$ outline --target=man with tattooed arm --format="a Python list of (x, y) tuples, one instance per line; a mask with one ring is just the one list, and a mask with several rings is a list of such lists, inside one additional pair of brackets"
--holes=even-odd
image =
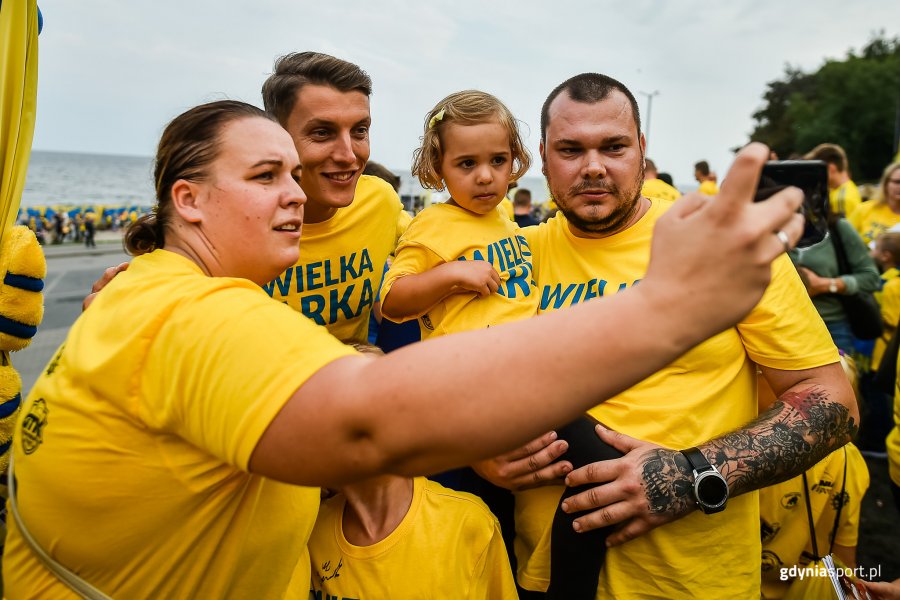
[[(739, 325), (710, 339), (633, 388), (595, 407), (589, 414), (606, 426), (597, 430), (601, 439), (626, 454), (620, 459), (594, 463), (567, 474), (568, 486), (593, 485), (564, 503), (566, 512), (588, 511), (574, 522), (579, 531), (614, 525), (600, 578), (597, 598), (759, 598), (760, 556), (758, 489), (794, 477), (849, 440), (859, 419), (854, 396), (839, 365), (837, 352), (786, 254), (773, 263), (772, 282), (760, 303)], [(620, 291), (638, 283), (647, 268), (654, 223), (672, 203), (641, 197), (645, 142), (634, 97), (621, 83), (599, 74), (582, 74), (562, 83), (549, 96), (541, 112), (541, 155), (544, 173), (561, 214), (536, 228), (526, 230), (541, 295), (541, 313)], [(480, 471), (497, 482), (519, 490), (516, 497), (518, 582), (526, 590), (543, 593), (548, 587), (550, 526), (563, 489), (559, 484), (522, 490), (558, 477), (572, 467), (564, 461), (553, 463), (567, 445), (549, 436), (525, 449), (482, 465)], [(780, 398), (767, 412), (757, 416), (756, 383), (758, 369)], [(705, 202), (694, 196), (678, 202)]]

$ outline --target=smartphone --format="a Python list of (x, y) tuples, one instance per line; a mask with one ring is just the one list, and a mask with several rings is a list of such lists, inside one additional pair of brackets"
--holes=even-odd
[(785, 161), (770, 161), (765, 164), (759, 180), (754, 201), (763, 201), (788, 186), (800, 188), (804, 193), (804, 200), (798, 212), (804, 216), (805, 220), (804, 232), (796, 247), (808, 247), (823, 240), (828, 231), (829, 194), (827, 176), (827, 166), (825, 162), (813, 160), (787, 160)]

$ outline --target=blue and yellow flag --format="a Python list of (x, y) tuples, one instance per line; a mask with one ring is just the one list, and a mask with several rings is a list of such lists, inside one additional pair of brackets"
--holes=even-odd
[(0, 6), (0, 88), (0, 246), (15, 222), (23, 191), (35, 125), (38, 63), (38, 12), (36, 0), (3, 0)]

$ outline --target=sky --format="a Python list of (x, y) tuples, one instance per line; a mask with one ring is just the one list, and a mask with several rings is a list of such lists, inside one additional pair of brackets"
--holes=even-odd
[[(227, 97), (261, 105), (260, 88), (276, 57), (294, 51), (319, 50), (359, 64), (373, 78), (371, 158), (393, 168), (408, 169), (428, 111), (437, 101), (453, 91), (475, 88), (497, 95), (523, 123), (526, 142), (537, 160), (540, 106), (551, 89), (568, 77), (588, 70), (603, 73), (622, 81), (637, 97), (648, 137), (648, 155), (682, 187), (693, 186), (693, 163), (705, 158), (722, 177), (732, 161), (732, 148), (744, 144), (753, 128), (752, 114), (761, 106), (767, 82), (780, 78), (787, 64), (809, 71), (817, 69), (827, 59), (840, 59), (886, 27), (888, 36), (900, 36), (900, 3), (893, 0), (699, 1), (517, 0), (324, 1), (141, 0), (39, 0), (45, 23), (39, 39), (38, 112), (33, 149), (152, 156), (162, 129), (170, 119), (195, 104)], [(654, 94), (648, 120), (648, 94)], [(528, 174), (539, 177), (539, 166)]]

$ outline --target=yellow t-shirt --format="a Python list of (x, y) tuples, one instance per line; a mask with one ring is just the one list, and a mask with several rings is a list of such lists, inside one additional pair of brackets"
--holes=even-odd
[(848, 180), (836, 188), (829, 191), (829, 197), (832, 213), (844, 215), (851, 215), (861, 205), (862, 201), (860, 194), (856, 185), (852, 180)]
[[(892, 481), (895, 485), (900, 486), (900, 378), (898, 378), (895, 388), (893, 408), (894, 426), (886, 438), (886, 449), (888, 456), (889, 475)], [(898, 369), (900, 369), (900, 356), (898, 356)]]
[(313, 571), (310, 597), (315, 599), (338, 598), (360, 600), (434, 598), (485, 600), (516, 600), (517, 593), (497, 520), (480, 499), (470, 494), (450, 490), (424, 478), (414, 478), (414, 494), (409, 510), (397, 528), (384, 539), (370, 546), (356, 546), (346, 540), (341, 526), (345, 502), (342, 495), (334, 496), (323, 504), (309, 543)]
[(382, 302), (387, 297), (394, 282), (405, 275), (422, 273), (439, 265), (453, 260), (483, 260), (491, 263), (500, 274), (502, 282), (498, 291), (482, 299), (474, 292), (452, 294), (424, 315), (418, 315), (422, 339), (449, 333), (478, 329), (534, 316), (537, 308), (537, 293), (532, 271), (531, 252), (527, 243), (514, 222), (510, 221), (499, 208), (484, 215), (477, 215), (455, 205), (439, 204), (425, 209), (415, 217), (398, 245), (395, 258), (385, 278), (382, 290)]
[(882, 290), (873, 293), (879, 304), (883, 321), (885, 325), (883, 334), (875, 343), (872, 355), (871, 370), (876, 371), (880, 364), (881, 358), (894, 333), (897, 324), (900, 319), (900, 277), (900, 271), (896, 268), (891, 268), (881, 274)]
[(847, 218), (867, 245), (883, 233), (895, 225), (900, 224), (900, 215), (892, 211), (886, 202), (868, 201), (860, 204)]
[(263, 287), (269, 295), (302, 313), (317, 324), (326, 326), (336, 338), (347, 341), (365, 342), (368, 334), (369, 319), (388, 256), (394, 251), (398, 239), (410, 220), (393, 188), (378, 177), (362, 175), (359, 180), (352, 205), (339, 209), (329, 220), (318, 223), (303, 223), (299, 262)]
[[(298, 560), (306, 560), (306, 542), (318, 510), (319, 490), (276, 482), (246, 471), (250, 456), (264, 432), (291, 395), (319, 368), (354, 351), (287, 307), (271, 301), (259, 287), (244, 279), (205, 276), (196, 264), (172, 252), (160, 250), (135, 258), (127, 271), (117, 276), (73, 325), (66, 340), (35, 385), (20, 413), (14, 448), (21, 514), (30, 532), (54, 558), (112, 597), (282, 598)], [(27, 547), (11, 518), (3, 563), (4, 593), (11, 598), (68, 596), (66, 589)]]
[(719, 190), (718, 186), (715, 181), (709, 180), (705, 180), (699, 185), (698, 192), (705, 195), (712, 196), (718, 194)]
[[(838, 362), (838, 353), (787, 255), (775, 260), (772, 281), (760, 303), (738, 326), (720, 333), (630, 389), (588, 412), (611, 429), (676, 450), (694, 446), (745, 424), (757, 416), (756, 363), (783, 370), (800, 370)], [(760, 554), (757, 494), (749, 493), (730, 499), (726, 511), (708, 516), (698, 511), (608, 551), (601, 575), (598, 598), (660, 597), (665, 598), (752, 598), (759, 594), (759, 563), (753, 558)], [(652, 199), (650, 209), (635, 225), (620, 233), (601, 239), (576, 238), (562, 215), (525, 232), (535, 256), (535, 275), (540, 293), (539, 312), (547, 312), (625, 289), (636, 284), (646, 273), (654, 224), (672, 203)], [(545, 591), (549, 578), (549, 548), (552, 519), (563, 488), (556, 486), (522, 492), (516, 497), (518, 581), (526, 590)]]
[[(766, 599), (779, 599), (785, 594), (792, 581), (781, 581), (781, 569), (805, 565), (812, 561), (813, 550), (809, 534), (809, 523), (802, 475), (786, 481), (760, 490), (760, 518), (762, 542), (762, 597)], [(857, 544), (861, 503), (870, 481), (867, 466), (859, 451), (851, 442), (845, 448), (836, 450), (806, 472), (811, 510), (819, 554), (826, 554), (831, 544), (831, 536), (837, 515), (837, 506), (842, 505), (834, 543), (854, 548)], [(846, 454), (846, 487), (844, 481), (845, 450)]]
[(653, 198), (663, 200), (674, 201), (681, 197), (681, 193), (674, 187), (662, 180), (656, 178), (652, 179), (645, 179), (641, 189), (641, 194), (648, 198)]
[(500, 207), (510, 220), (514, 220), (514, 205), (512, 201), (508, 197), (504, 197), (500, 203)]

